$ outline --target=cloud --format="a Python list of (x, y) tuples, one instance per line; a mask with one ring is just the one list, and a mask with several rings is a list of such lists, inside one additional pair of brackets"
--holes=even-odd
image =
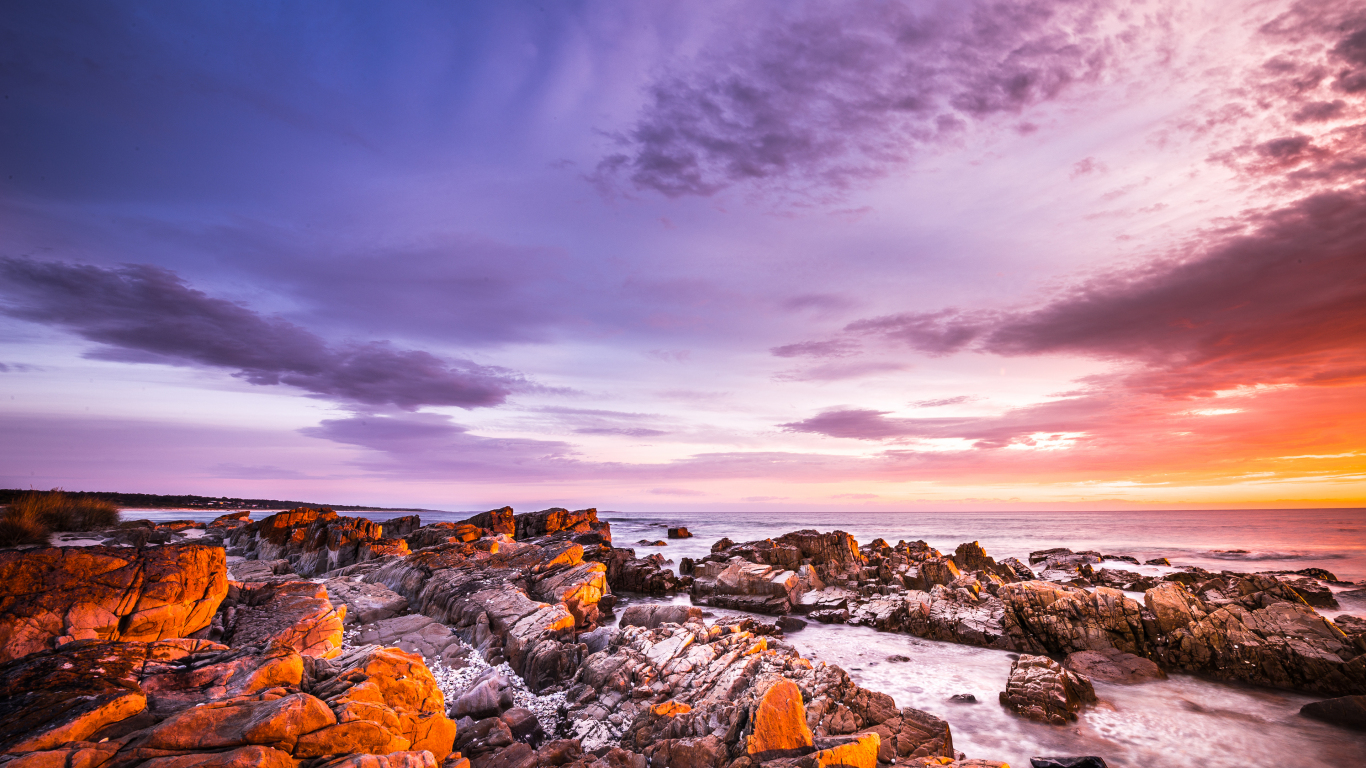
[(477, 365), (467, 360), (444, 360), (424, 351), (398, 348), (386, 341), (330, 345), (313, 333), (278, 317), (264, 316), (240, 304), (212, 297), (195, 289), (171, 271), (148, 265), (127, 265), (111, 268), (0, 256), (0, 312), (16, 318), (62, 328), (101, 345), (87, 355), (93, 358), (126, 362), (195, 365), (233, 370), (233, 375), (255, 385), (290, 385), (322, 397), (365, 406), (394, 406), (410, 410), (426, 405), (484, 407), (502, 404), (510, 393), (529, 384), (508, 370)]
[(855, 353), (858, 346), (850, 340), (840, 339), (838, 340), (801, 342), (773, 348), (769, 351), (775, 356), (787, 358), (798, 357), (813, 357), (820, 358), (845, 357)]
[(791, 497), (783, 496), (749, 496), (745, 497), (741, 497), (740, 501), (751, 502), (765, 502), (786, 500)]
[(714, 43), (688, 66), (677, 67), (654, 80), (639, 119), (620, 138), (620, 151), (600, 161), (597, 179), (602, 183), (621, 177), (635, 186), (672, 196), (709, 195), (734, 184), (774, 182), (791, 187), (843, 188), (859, 180), (880, 176), (909, 159), (919, 148), (957, 139), (968, 123), (1015, 117), (1031, 106), (1063, 97), (1077, 83), (1097, 81), (1122, 63), (1144, 34), (1146, 21), (1133, 21), (1105, 0), (1047, 4), (1030, 0), (990, 1), (929, 4), (898, 2), (822, 6), (798, 5), (761, 19), (735, 20), (736, 39)]
[(358, 461), (358, 466), (380, 475), (428, 477), (435, 475), (468, 479), (546, 479), (562, 473), (575, 464), (573, 447), (565, 442), (478, 436), (441, 414), (417, 413), (397, 416), (360, 415), (322, 421), (319, 425), (298, 430), (305, 436), (361, 447), (374, 453)]
[(657, 495), (674, 496), (685, 496), (689, 497), (702, 496), (706, 496), (705, 492), (690, 489), (666, 487), (649, 489), (649, 493)]
[(960, 404), (977, 399), (972, 396), (963, 395), (954, 397), (937, 399), (930, 399), (912, 402), (908, 405), (915, 408), (927, 408), (940, 407)]
[(869, 500), (879, 498), (879, 494), (863, 493), (844, 493), (830, 496), (830, 498), (835, 499), (862, 500)]
[(879, 337), (935, 356), (968, 350), (1006, 356), (1072, 354), (1138, 364), (1135, 374), (1143, 387), (1175, 396), (1199, 396), (1245, 384), (1340, 384), (1366, 380), (1366, 240), (1366, 184), (1351, 189), (1314, 194), (1279, 208), (1250, 213), (1232, 229), (1193, 240), (1189, 249), (1137, 269), (1106, 274), (1080, 283), (1037, 309), (1012, 312), (976, 313), (951, 310), (893, 315), (856, 321), (845, 328), (854, 335)]
[(835, 381), (906, 370), (909, 366), (902, 363), (868, 360), (843, 363), (829, 363), (806, 369), (787, 371), (776, 374), (773, 378), (778, 381), (793, 382), (816, 381)]
[(572, 430), (577, 434), (598, 435), (611, 435), (633, 437), (649, 437), (660, 436), (669, 434), (667, 431), (647, 428), (639, 428), (621, 427), (617, 428), (607, 427), (586, 427)]

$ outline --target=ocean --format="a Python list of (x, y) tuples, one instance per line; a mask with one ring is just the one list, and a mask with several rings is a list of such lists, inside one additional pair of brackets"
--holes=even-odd
[[(1366, 735), (1302, 718), (1297, 710), (1316, 697), (1177, 674), (1164, 681), (1135, 686), (1094, 683), (1101, 703), (1083, 711), (1078, 722), (1067, 726), (1042, 725), (1012, 715), (997, 704), (997, 693), (1004, 688), (1012, 657), (1009, 653), (878, 632), (864, 627), (812, 624), (787, 639), (807, 657), (841, 665), (860, 685), (890, 694), (898, 704), (934, 713), (950, 722), (956, 747), (971, 757), (1005, 760), (1018, 768), (1039, 755), (1101, 755), (1111, 765), (1138, 768), (1245, 768), (1252, 766), (1331, 768), (1356, 764), (1366, 753)], [(658, 551), (676, 564), (682, 557), (702, 558), (721, 537), (746, 542), (805, 528), (848, 531), (862, 544), (880, 537), (890, 542), (920, 539), (949, 554), (962, 542), (977, 541), (996, 559), (1014, 556), (1026, 561), (1030, 551), (1056, 547), (1129, 555), (1144, 561), (1160, 557), (1212, 570), (1258, 571), (1324, 568), (1345, 581), (1366, 581), (1366, 510), (1357, 509), (1110, 512), (989, 512), (691, 513), (645, 514), (602, 510), (599, 517), (612, 523), (614, 545), (635, 548), (638, 556)], [(125, 510), (125, 519), (207, 519), (217, 513), (194, 510)], [(695, 536), (656, 547), (635, 542), (665, 540), (667, 527), (686, 526)], [(423, 512), (423, 522), (465, 519), (471, 512)], [(1366, 616), (1366, 604), (1344, 601), (1341, 610), (1322, 613)], [(687, 595), (668, 599), (629, 597), (622, 602), (688, 602)], [(949, 704), (951, 695), (973, 693), (977, 704)], [(345, 513), (380, 520), (405, 513)], [(1136, 569), (1155, 574), (1171, 569), (1141, 565)]]

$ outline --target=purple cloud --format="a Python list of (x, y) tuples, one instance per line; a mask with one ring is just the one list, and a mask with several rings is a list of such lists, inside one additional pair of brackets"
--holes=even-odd
[(787, 358), (798, 357), (811, 357), (820, 358), (845, 357), (855, 353), (858, 345), (847, 339), (836, 340), (802, 342), (776, 347), (769, 351), (775, 356)]
[(609, 435), (633, 437), (649, 437), (667, 435), (667, 431), (647, 428), (638, 428), (622, 427), (618, 428), (606, 427), (586, 427), (574, 429), (574, 433), (592, 435)]
[(1101, 78), (1142, 35), (1143, 27), (1111, 11), (1113, 4), (1099, 0), (1064, 4), (1019, 1), (946, 3), (927, 7), (900, 2), (840, 6), (837, 10), (807, 6), (763, 20), (737, 22), (744, 38), (703, 53), (690, 69), (675, 70), (654, 81), (640, 119), (621, 139), (622, 150), (599, 163), (599, 180), (623, 176), (638, 188), (655, 190), (669, 196), (709, 195), (736, 183), (772, 181), (794, 187), (842, 188), (857, 180), (883, 175), (923, 146), (956, 139), (967, 123), (1020, 112), (1030, 106), (1060, 97), (1072, 84)]
[(112, 268), (7, 257), (0, 258), (0, 311), (11, 317), (62, 328), (103, 346), (88, 353), (89, 357), (127, 362), (196, 365), (234, 370), (232, 375), (256, 385), (290, 385), (323, 397), (366, 406), (394, 406), (410, 410), (429, 404), (471, 408), (498, 405), (527, 382), (511, 372), (462, 360), (447, 361), (424, 351), (399, 349), (386, 341), (330, 345), (315, 334), (281, 318), (262, 315), (238, 303), (212, 297), (193, 288), (171, 271), (148, 265), (128, 265)]

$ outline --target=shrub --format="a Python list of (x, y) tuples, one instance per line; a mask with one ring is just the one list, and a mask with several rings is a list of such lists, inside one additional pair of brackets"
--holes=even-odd
[(0, 547), (8, 547), (31, 544), (45, 545), (49, 543), (49, 530), (31, 510), (11, 505), (0, 516)]
[(0, 546), (14, 546), (20, 544), (47, 543), (50, 531), (86, 531), (107, 528), (119, 524), (119, 510), (113, 503), (97, 499), (69, 496), (58, 489), (47, 492), (30, 492), (20, 497), (9, 506), (0, 518)]

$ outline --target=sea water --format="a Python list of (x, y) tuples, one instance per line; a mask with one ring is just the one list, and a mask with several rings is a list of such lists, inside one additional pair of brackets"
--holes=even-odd
[[(1179, 675), (1134, 687), (1095, 682), (1100, 703), (1083, 710), (1077, 722), (1064, 727), (1034, 723), (1007, 712), (996, 700), (1008, 676), (1013, 654), (854, 627), (813, 623), (787, 638), (805, 657), (842, 666), (860, 685), (892, 695), (897, 704), (930, 712), (950, 722), (956, 748), (971, 757), (1003, 760), (1019, 768), (1033, 756), (1096, 754), (1113, 766), (1140, 768), (1336, 768), (1366, 759), (1366, 735), (1300, 717), (1299, 707), (1320, 697)], [(682, 557), (703, 558), (716, 540), (751, 541), (805, 528), (846, 531), (862, 544), (879, 537), (891, 542), (921, 540), (949, 554), (962, 542), (979, 541), (990, 556), (1027, 558), (1029, 552), (1058, 546), (1132, 556), (1142, 561), (1166, 556), (1174, 565), (1193, 565), (1212, 570), (1258, 571), (1324, 568), (1345, 581), (1366, 581), (1366, 509), (1111, 512), (715, 513), (638, 514), (600, 510), (599, 518), (611, 522), (614, 545), (635, 548), (639, 556), (659, 551), (675, 565)], [(206, 519), (214, 513), (179, 510), (125, 510), (125, 519)], [(1366, 616), (1366, 605), (1342, 596), (1343, 609), (1324, 613)], [(465, 519), (470, 512), (422, 512), (423, 522)], [(687, 526), (694, 538), (668, 541), (666, 528)], [(406, 513), (347, 512), (380, 520)], [(950, 703), (955, 694), (973, 694), (977, 704)], [(662, 600), (627, 595), (622, 604)], [(639, 545), (639, 541), (666, 540), (666, 546)], [(661, 599), (687, 604), (687, 595)], [(1157, 572), (1170, 569), (1141, 566), (1137, 570)]]

